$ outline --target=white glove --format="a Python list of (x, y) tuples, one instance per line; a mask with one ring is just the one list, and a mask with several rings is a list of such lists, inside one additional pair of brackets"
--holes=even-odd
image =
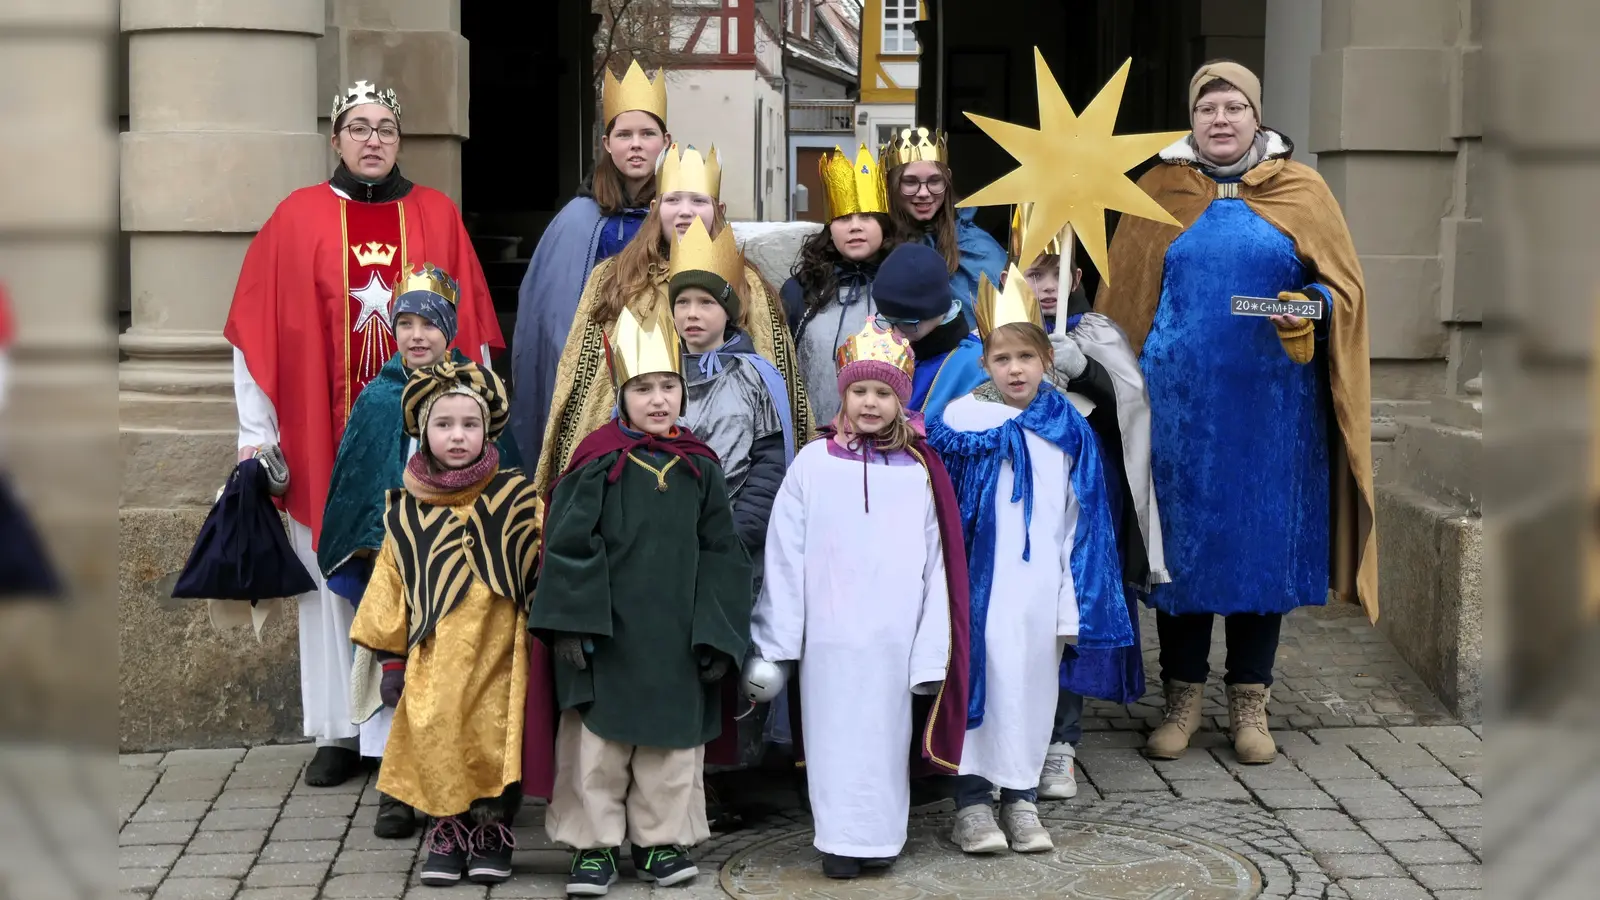
[(1076, 343), (1067, 333), (1052, 333), (1048, 337), (1054, 353), (1054, 367), (1066, 377), (1072, 379), (1081, 376), (1087, 367), (1088, 360)]

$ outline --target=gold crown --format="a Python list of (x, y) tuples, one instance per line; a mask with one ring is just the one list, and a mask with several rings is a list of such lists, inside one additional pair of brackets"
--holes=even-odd
[(943, 132), (935, 131), (931, 133), (924, 127), (906, 128), (880, 148), (880, 167), (884, 172), (915, 161), (930, 161), (948, 164), (947, 138)]
[[(1009, 239), (1009, 251), (1012, 258), (1020, 265), (1026, 267), (1032, 265), (1033, 260), (1024, 260), (1020, 258), (1031, 225), (1034, 203), (1029, 202), (1019, 204), (1014, 208)], [(1062, 233), (1067, 229), (1063, 228), (1047, 242), (1042, 253), (1059, 256), (1062, 252)]]
[(675, 143), (666, 149), (657, 170), (656, 195), (659, 197), (672, 192), (683, 191), (705, 194), (714, 199), (719, 199), (721, 168), (714, 145), (704, 156), (692, 146), (681, 147)]
[(370, 241), (364, 244), (352, 244), (350, 248), (360, 266), (367, 267), (378, 265), (387, 267), (391, 264), (398, 247), (378, 241)]
[(382, 104), (392, 111), (397, 120), (401, 117), (401, 108), (394, 90), (390, 87), (379, 92), (371, 82), (363, 80), (356, 82), (346, 90), (335, 94), (330, 118), (335, 120), (347, 110), (356, 106), (372, 103)]
[(711, 238), (702, 220), (696, 216), (682, 236), (678, 237), (675, 229), (670, 230), (675, 239), (670, 251), (668, 280), (682, 271), (704, 271), (717, 275), (730, 285), (737, 285), (744, 275), (745, 262), (742, 252), (738, 249), (732, 227), (723, 227), (715, 239)]
[(845, 340), (838, 350), (835, 357), (836, 366), (839, 370), (852, 363), (870, 361), (884, 362), (899, 369), (909, 377), (914, 375), (915, 361), (909, 342), (893, 330), (887, 330), (879, 327), (870, 316), (861, 330)]
[(830, 220), (859, 213), (888, 213), (888, 199), (883, 173), (865, 144), (861, 144), (853, 163), (837, 145), (833, 154), (824, 153), (819, 162), (819, 173), (825, 189), (827, 205), (826, 219)]
[(657, 69), (653, 81), (643, 70), (637, 60), (632, 60), (623, 78), (619, 80), (608, 68), (605, 72), (603, 87), (603, 106), (604, 126), (608, 127), (621, 113), (633, 110), (648, 112), (664, 123), (667, 115), (667, 90), (664, 69)]
[(415, 291), (424, 291), (440, 296), (453, 306), (458, 305), (459, 295), (459, 283), (445, 271), (428, 262), (408, 265), (393, 289), (392, 298), (397, 298)]
[(618, 318), (611, 341), (611, 365), (615, 384), (619, 389), (635, 376), (660, 372), (667, 372), (682, 375), (680, 343), (666, 303), (657, 303), (654, 314), (647, 314), (642, 321), (631, 309), (625, 307)]
[(1008, 266), (1003, 290), (996, 288), (988, 279), (987, 274), (980, 274), (974, 309), (980, 337), (986, 339), (998, 327), (1009, 324), (1030, 323), (1043, 329), (1042, 313), (1033, 292), (1014, 262)]

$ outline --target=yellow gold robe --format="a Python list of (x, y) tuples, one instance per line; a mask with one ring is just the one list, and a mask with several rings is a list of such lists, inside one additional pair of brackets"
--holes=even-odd
[[(603, 343), (611, 337), (615, 322), (594, 323), (593, 312), (599, 302), (600, 289), (615, 265), (615, 257), (597, 264), (586, 283), (558, 367), (557, 381), (533, 481), (541, 498), (547, 494), (554, 479), (565, 469), (580, 441), (610, 420), (616, 399)], [(798, 363), (781, 304), (754, 268), (746, 266), (748, 332), (756, 351), (773, 363), (787, 384), (795, 434), (800, 441), (811, 434), (812, 424), (806, 392), (798, 373)], [(666, 276), (663, 270), (654, 283), (654, 291), (629, 300), (629, 309), (641, 317), (654, 313), (656, 303), (667, 303)]]

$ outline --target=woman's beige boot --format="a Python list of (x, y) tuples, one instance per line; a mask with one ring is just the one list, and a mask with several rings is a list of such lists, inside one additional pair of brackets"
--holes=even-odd
[(1268, 764), (1277, 756), (1277, 748), (1267, 726), (1267, 707), (1270, 689), (1263, 684), (1235, 684), (1227, 686), (1230, 718), (1230, 730), (1237, 759), (1242, 764)]
[(1187, 750), (1191, 736), (1199, 727), (1204, 684), (1183, 682), (1174, 680), (1165, 682), (1166, 713), (1164, 720), (1148, 737), (1144, 752), (1147, 757), (1155, 759), (1176, 759), (1182, 757)]

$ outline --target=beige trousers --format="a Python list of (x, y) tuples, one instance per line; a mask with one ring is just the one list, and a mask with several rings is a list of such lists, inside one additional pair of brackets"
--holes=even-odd
[(554, 790), (546, 817), (546, 832), (552, 841), (582, 850), (620, 846), (625, 836), (633, 846), (694, 845), (711, 836), (706, 816), (703, 773), (704, 747), (672, 749), (633, 746), (606, 740), (587, 729), (579, 712), (563, 711), (557, 733)]

